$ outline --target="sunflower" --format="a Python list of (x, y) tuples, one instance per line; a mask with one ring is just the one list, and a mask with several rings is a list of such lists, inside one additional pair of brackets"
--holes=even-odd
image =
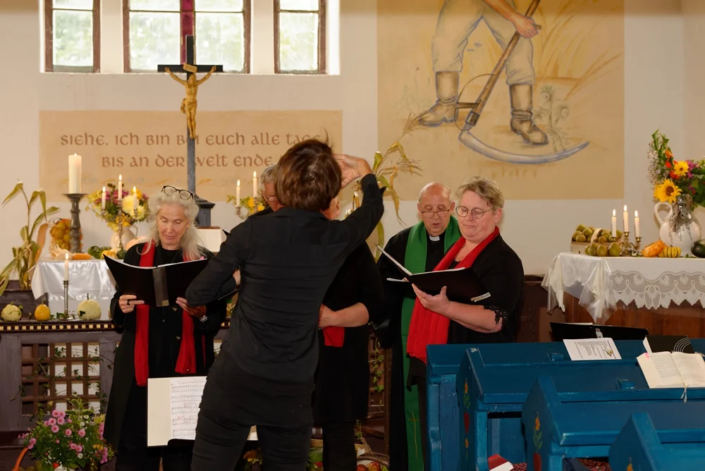
[(689, 166), (687, 162), (685, 161), (675, 161), (674, 164), (673, 172), (677, 177), (681, 177), (687, 174), (689, 170)]
[(654, 197), (661, 202), (675, 203), (677, 198), (681, 193), (681, 189), (674, 184), (672, 180), (666, 179), (659, 185), (655, 188), (654, 193)]

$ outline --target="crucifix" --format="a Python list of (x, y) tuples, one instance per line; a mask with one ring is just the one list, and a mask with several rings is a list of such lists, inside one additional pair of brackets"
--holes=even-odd
[[(182, 65), (158, 65), (158, 72), (168, 72), (172, 78), (182, 84), (186, 91), (186, 97), (182, 100), (181, 112), (185, 114), (187, 119), (187, 175), (188, 189), (194, 196), (199, 207), (199, 213), (197, 219), (198, 227), (208, 227), (211, 223), (210, 211), (216, 205), (197, 196), (196, 189), (196, 165), (195, 150), (196, 128), (197, 92), (198, 86), (210, 78), (211, 74), (215, 72), (223, 72), (223, 65), (194, 65), (194, 40), (193, 35), (186, 35), (186, 62)], [(186, 80), (181, 79), (173, 73), (187, 73)], [(196, 72), (208, 72), (203, 78), (197, 79)]]

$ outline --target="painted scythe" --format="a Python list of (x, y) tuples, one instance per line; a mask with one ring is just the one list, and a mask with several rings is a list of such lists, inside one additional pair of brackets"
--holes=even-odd
[[(514, 50), (521, 36), (516, 31), (493, 70), (489, 79), (480, 94), (476, 103), (460, 102), (455, 106), (470, 110), (458, 139), (467, 147), (489, 158), (504, 162), (518, 164), (541, 164), (559, 161), (571, 156), (585, 148), (590, 142), (584, 142), (578, 145), (553, 154), (531, 155), (512, 153), (500, 150), (484, 143), (471, 133), (472, 128), (476, 125), (487, 102), (509, 57)], [(525, 16), (532, 17), (541, 0), (533, 0), (527, 11)]]

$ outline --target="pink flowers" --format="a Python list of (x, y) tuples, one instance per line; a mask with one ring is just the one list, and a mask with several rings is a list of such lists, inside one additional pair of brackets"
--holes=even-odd
[(80, 453), (83, 451), (83, 447), (80, 445), (74, 443), (70, 443), (70, 445), (69, 445), (72, 450), (76, 451), (76, 453)]
[(59, 428), (60, 429), (58, 425), (52, 425), (51, 428), (52, 432), (55, 433), (59, 432)]
[(50, 418), (49, 420), (48, 418), (47, 425), (53, 426), (56, 425), (57, 422), (55, 418)]
[(69, 437), (73, 434), (72, 433), (71, 429), (66, 429), (65, 431), (65, 435), (68, 437)]
[(84, 437), (85, 435), (85, 431), (84, 429), (80, 429), (78, 432), (78, 434), (80, 437)]
[(57, 424), (59, 425), (63, 425), (65, 422), (64, 418), (60, 417), (57, 420)]
[(36, 443), (36, 438), (31, 438), (29, 441), (28, 445), (28, 449), (32, 449)]

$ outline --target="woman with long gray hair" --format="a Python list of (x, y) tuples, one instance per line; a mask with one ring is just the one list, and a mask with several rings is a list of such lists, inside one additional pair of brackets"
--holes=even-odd
[[(105, 437), (117, 451), (116, 470), (159, 470), (160, 458), (165, 471), (190, 470), (192, 446), (147, 447), (147, 379), (188, 375), (206, 375), (214, 359), (213, 339), (218, 331), (226, 313), (225, 301), (215, 301), (203, 306), (191, 307), (184, 298), (178, 298), (176, 304), (166, 307), (149, 306), (132, 295), (123, 294), (118, 289), (111, 303), (112, 319), (117, 331), (123, 333), (115, 355), (114, 374), (105, 426)], [(199, 237), (195, 224), (198, 207), (191, 192), (166, 185), (162, 191), (149, 200), (150, 212), (155, 217), (150, 230), (151, 240), (131, 247), (126, 253), (124, 262), (131, 265), (148, 267), (206, 258), (210, 259), (213, 255), (198, 244)]]

